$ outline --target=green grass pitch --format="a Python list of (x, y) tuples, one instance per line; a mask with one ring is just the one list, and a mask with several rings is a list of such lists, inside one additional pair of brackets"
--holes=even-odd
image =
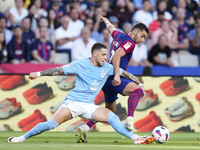
[[(78, 141), (78, 133), (74, 132), (45, 132), (29, 139), (23, 143), (7, 143), (7, 138), (11, 136), (19, 136), (25, 133), (22, 132), (0, 132), (0, 150), (123, 150), (161, 150), (200, 150), (200, 133), (170, 133), (170, 137), (169, 141), (163, 144), (159, 144), (155, 142), (149, 145), (134, 145), (131, 140), (117, 133), (113, 132), (89, 132), (88, 137), (88, 143), (83, 143)], [(151, 135), (151, 133), (138, 133), (138, 135)]]

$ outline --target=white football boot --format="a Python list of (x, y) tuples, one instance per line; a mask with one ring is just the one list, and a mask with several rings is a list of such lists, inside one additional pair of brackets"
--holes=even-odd
[(125, 127), (129, 130), (132, 131), (133, 129), (133, 119), (134, 121), (133, 117), (127, 117), (127, 118), (124, 123)]
[(21, 137), (9, 137), (7, 140), (8, 143), (18, 143), (26, 141), (25, 140), (24, 136), (19, 136)]
[(79, 134), (80, 132), (79, 139), (83, 142), (87, 142), (87, 133), (89, 129), (89, 127), (85, 124), (83, 125), (82, 125), (78, 128)]

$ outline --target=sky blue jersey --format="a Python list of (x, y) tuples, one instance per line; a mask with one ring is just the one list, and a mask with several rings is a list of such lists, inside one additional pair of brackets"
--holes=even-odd
[[(82, 102), (87, 103), (94, 103), (94, 99), (101, 89), (106, 81), (108, 77), (115, 74), (114, 70), (113, 65), (110, 64), (106, 62), (105, 61), (103, 66), (94, 67), (96, 66), (92, 65), (89, 58), (84, 58), (73, 62), (67, 65), (62, 66), (63, 71), (65, 74), (66, 75), (69, 73), (74, 73), (76, 76), (76, 84), (74, 89), (70, 90), (69, 94), (66, 96), (65, 100), (69, 100)], [(120, 75), (121, 75), (123, 70), (120, 67)]]

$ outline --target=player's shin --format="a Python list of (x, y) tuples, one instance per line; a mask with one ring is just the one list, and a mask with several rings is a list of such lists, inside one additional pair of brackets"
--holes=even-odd
[(140, 99), (143, 95), (143, 90), (141, 88), (137, 88), (139, 89), (134, 90), (130, 96), (129, 95), (128, 102), (128, 117), (133, 117), (134, 115), (134, 113)]
[(85, 124), (90, 128), (95, 124), (97, 123), (95, 122), (94, 122), (90, 120)]
[(112, 112), (110, 112), (108, 118), (107, 117), (107, 122), (111, 125), (114, 130), (120, 134), (121, 134), (133, 140), (137, 139), (137, 138), (140, 136), (136, 135), (126, 128), (125, 127), (121, 122), (118, 116), (116, 115)]
[(27, 139), (31, 137), (41, 133), (47, 130), (50, 130), (55, 128), (59, 126), (59, 125), (55, 120), (51, 119), (45, 122), (39, 123), (35, 126), (29, 131), (25, 134), (24, 133), (24, 138)]

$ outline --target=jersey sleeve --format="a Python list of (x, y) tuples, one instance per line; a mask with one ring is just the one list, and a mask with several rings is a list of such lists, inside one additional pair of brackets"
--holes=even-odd
[(129, 41), (126, 41), (119, 47), (123, 49), (126, 54), (129, 53), (131, 53), (134, 49), (135, 47), (135, 43), (133, 41), (127, 40)]
[(122, 33), (118, 30), (114, 30), (111, 35), (114, 39), (118, 34)]
[(73, 61), (73, 62), (66, 65), (62, 66), (62, 69), (65, 75), (67, 75), (69, 73), (75, 73), (76, 74), (78, 69), (79, 63), (78, 62), (80, 61)]
[[(115, 75), (115, 73), (113, 65), (112, 65), (108, 63), (107, 63), (110, 71), (109, 72), (109, 76)], [(121, 76), (122, 75), (123, 69), (119, 68), (119, 72)]]

